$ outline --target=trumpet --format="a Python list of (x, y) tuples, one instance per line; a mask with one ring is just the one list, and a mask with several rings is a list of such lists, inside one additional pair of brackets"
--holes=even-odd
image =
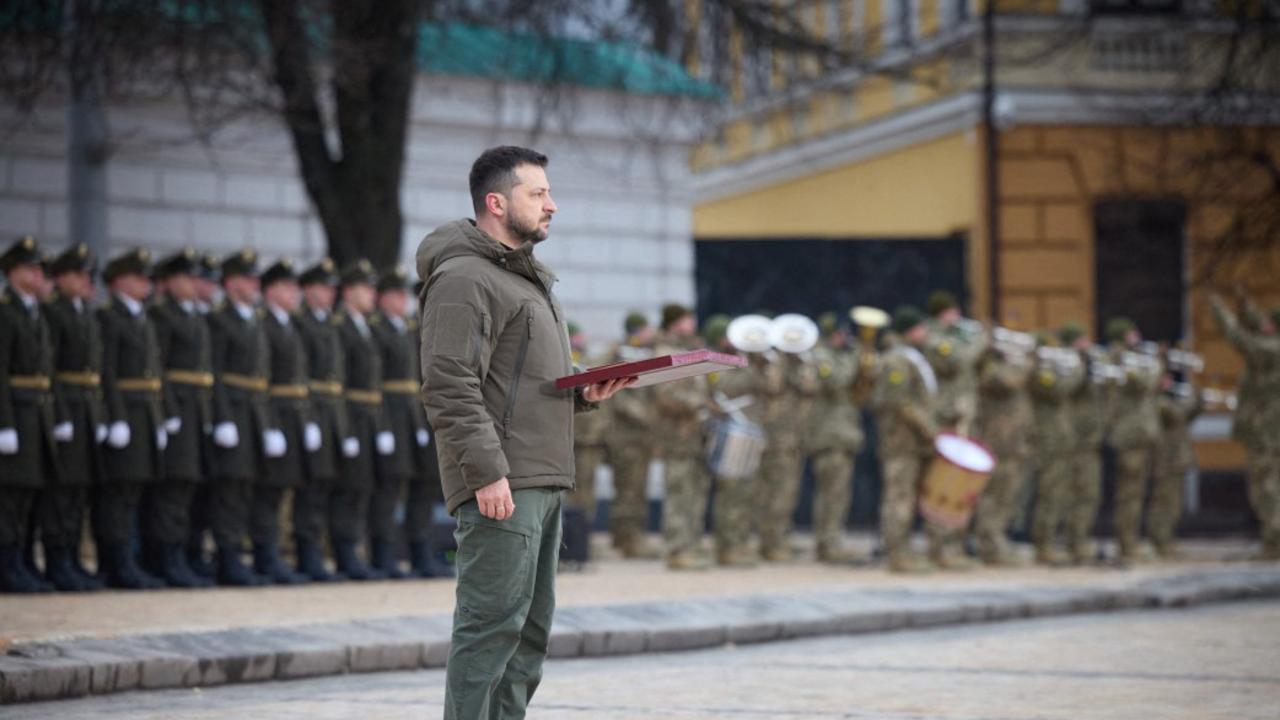
[(1072, 349), (1045, 346), (1035, 349), (1036, 357), (1041, 364), (1050, 366), (1060, 374), (1067, 374), (1078, 368), (1081, 363), (1080, 355)]
[(850, 317), (858, 326), (860, 351), (858, 361), (858, 374), (853, 385), (852, 392), (855, 404), (860, 406), (865, 404), (870, 397), (874, 387), (876, 368), (878, 361), (875, 342), (878, 331), (889, 324), (890, 318), (887, 312), (878, 308), (867, 306), (857, 306), (850, 311)]
[(969, 338), (981, 336), (986, 330), (985, 326), (982, 322), (975, 319), (964, 317), (960, 317), (955, 323), (955, 327), (964, 335)]
[(1014, 357), (1025, 357), (1036, 351), (1037, 345), (1035, 337), (1030, 334), (998, 326), (992, 329), (992, 345), (1004, 355)]
[(1179, 371), (1193, 373), (1202, 373), (1205, 367), (1203, 357), (1197, 353), (1176, 348), (1170, 348), (1166, 354), (1166, 358), (1168, 366), (1171, 371)]
[(1238, 404), (1238, 398), (1235, 393), (1231, 393), (1215, 388), (1206, 388), (1201, 391), (1201, 399), (1206, 406), (1222, 407), (1234, 412)]

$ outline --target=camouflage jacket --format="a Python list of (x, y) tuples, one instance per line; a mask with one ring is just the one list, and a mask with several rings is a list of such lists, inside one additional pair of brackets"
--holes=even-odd
[(978, 403), (979, 366), (989, 345), (983, 337), (971, 336), (954, 327), (944, 329), (932, 327), (924, 352), (938, 379), (938, 397), (934, 407), (935, 421), (942, 427), (957, 428), (970, 433), (976, 416)]
[(1250, 448), (1280, 449), (1280, 335), (1269, 336), (1246, 330), (1217, 297), (1212, 300), (1213, 314), (1224, 334), (1244, 359), (1245, 367), (1237, 391), (1238, 405), (1233, 418), (1232, 437)]
[[(1076, 450), (1095, 453), (1101, 446), (1106, 432), (1106, 423), (1109, 385), (1104, 385), (1094, 381), (1086, 371), (1086, 377), (1068, 397), (1072, 419)], [(1088, 366), (1087, 354), (1082, 353), (1081, 358), (1087, 370)]]
[(880, 373), (873, 392), (872, 406), (876, 415), (881, 457), (908, 455), (931, 456), (933, 452), (933, 439), (938, 430), (934, 420), (933, 407), (937, 391), (929, 389), (925, 376), (910, 355), (915, 349), (905, 345), (897, 345), (883, 356)]
[(817, 378), (817, 369), (811, 353), (797, 354), (779, 353), (779, 359), (783, 380), (780, 391), (774, 398), (768, 409), (765, 429), (770, 439), (770, 446), (777, 449), (794, 450), (800, 448), (801, 436), (808, 426), (809, 418), (818, 389)]
[[(701, 456), (704, 450), (704, 440), (703, 423), (709, 397), (707, 376), (697, 376), (652, 386), (656, 424), (654, 429), (659, 451), (665, 458), (687, 458)], [(679, 345), (660, 342), (654, 353), (660, 356), (682, 351)]]
[[(647, 447), (655, 442), (657, 416), (654, 405), (654, 389), (649, 387), (626, 390), (617, 394), (592, 415), (607, 415), (610, 429), (606, 439), (607, 444), (616, 446), (643, 444)], [(652, 348), (623, 343), (613, 349), (609, 362), (628, 362), (655, 356)]]
[(707, 376), (708, 386), (713, 398), (719, 393), (731, 401), (747, 397), (751, 397), (751, 403), (742, 408), (741, 412), (747, 419), (763, 428), (775, 398), (781, 391), (785, 380), (780, 362), (768, 359), (764, 354), (751, 353), (747, 354), (748, 366), (739, 370), (714, 373)]
[(1159, 446), (1162, 460), (1173, 468), (1189, 468), (1195, 461), (1194, 452), (1190, 435), (1190, 424), (1203, 409), (1203, 402), (1197, 390), (1191, 397), (1177, 395), (1170, 393), (1162, 393), (1157, 401), (1161, 429)]
[(1117, 388), (1115, 400), (1110, 419), (1110, 443), (1113, 448), (1122, 450), (1145, 446), (1153, 446), (1159, 437), (1159, 422), (1156, 402), (1162, 370), (1159, 366), (1126, 366), (1125, 382)]
[[(574, 438), (576, 447), (599, 447), (604, 445), (608, 436), (612, 423), (612, 415), (601, 408), (591, 412), (580, 413), (575, 416), (574, 427)], [(575, 366), (588, 368), (606, 364), (598, 359), (588, 359), (584, 361), (578, 354), (574, 352), (573, 361)], [(625, 395), (633, 390), (626, 390), (618, 395)]]
[(1030, 358), (1007, 356), (1003, 353), (993, 350), (985, 355), (979, 370), (977, 436), (992, 449), (998, 458), (1025, 458), (1030, 454), (1032, 423), (1034, 418), (1030, 393), (1028, 387), (1033, 368)]
[(1035, 455), (1039, 458), (1056, 457), (1068, 454), (1076, 447), (1072, 414), (1069, 399), (1082, 383), (1087, 382), (1084, 365), (1079, 365), (1075, 370), (1065, 371), (1051, 363), (1037, 362), (1030, 385), (1034, 417), (1032, 442)]
[(859, 410), (853, 400), (853, 388), (859, 372), (858, 350), (843, 350), (820, 346), (813, 351), (817, 391), (808, 419), (808, 427), (803, 439), (806, 451), (839, 450), (855, 453), (860, 449), (864, 439)]

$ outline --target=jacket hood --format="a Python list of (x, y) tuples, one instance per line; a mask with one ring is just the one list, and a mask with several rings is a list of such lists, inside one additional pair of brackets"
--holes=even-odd
[(477, 256), (485, 259), (536, 282), (541, 282), (549, 289), (556, 277), (533, 256), (534, 244), (528, 242), (516, 249), (508, 248), (477, 227), (472, 219), (462, 219), (445, 224), (426, 236), (420, 244), (416, 256), (418, 277), (425, 282), (429, 279), (438, 267), (448, 260), (464, 256)]

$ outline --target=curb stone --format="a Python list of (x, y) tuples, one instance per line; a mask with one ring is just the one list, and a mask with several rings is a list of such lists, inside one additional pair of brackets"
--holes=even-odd
[[(559, 658), (666, 652), (829, 635), (853, 634), (1146, 608), (1178, 608), (1230, 601), (1280, 597), (1280, 566), (1191, 570), (1167, 577), (1127, 583), (1112, 581), (1089, 587), (1012, 587), (923, 592), (903, 589), (776, 594), (564, 608), (557, 613), (548, 655)], [(365, 672), (444, 667), (448, 657), (451, 619), (448, 615), (371, 619), (280, 628), (258, 628), (17, 644), (0, 658), (0, 704), (62, 699), (134, 690), (207, 686)]]

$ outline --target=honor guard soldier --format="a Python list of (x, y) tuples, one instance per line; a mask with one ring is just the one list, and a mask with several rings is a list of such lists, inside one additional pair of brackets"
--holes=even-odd
[(401, 575), (396, 563), (394, 507), (407, 480), (404, 532), (409, 544), (412, 575), (419, 577), (451, 575), (451, 568), (436, 559), (431, 540), (432, 516), (435, 504), (443, 502), (436, 450), (421, 397), (421, 369), (420, 340), (416, 313), (411, 312), (410, 282), (405, 268), (398, 266), (380, 276), (377, 286), (378, 308), (370, 323), (381, 353), (383, 405), (388, 427), (395, 437), (395, 452), (380, 463), (388, 481), (381, 481), (371, 504), (371, 530), (374, 567), (392, 577)]
[(57, 257), (49, 264), (56, 291), (43, 307), (43, 316), (49, 328), (54, 369), (54, 392), (57, 406), (66, 412), (71, 426), (71, 438), (59, 446), (60, 470), (58, 477), (40, 496), (37, 513), (45, 559), (45, 577), (62, 591), (100, 590), (105, 583), (86, 571), (80, 561), (79, 550), (90, 489), (102, 479), (103, 466), (100, 445), (106, 434), (106, 417), (100, 381), (102, 347), (99, 327), (90, 305), (94, 295), (95, 260), (85, 244), (76, 244)]
[(1138, 559), (1141, 520), (1159, 434), (1159, 419), (1156, 401), (1162, 374), (1161, 363), (1157, 357), (1145, 351), (1138, 328), (1128, 318), (1113, 318), (1107, 325), (1107, 337), (1112, 349), (1114, 360), (1125, 369), (1125, 382), (1119, 387), (1109, 441), (1116, 452), (1116, 487), (1114, 523), (1121, 564), (1130, 564)]
[[(656, 452), (657, 431), (652, 388), (633, 388), (617, 395), (606, 411), (610, 416), (612, 430), (605, 440), (613, 475), (615, 494), (610, 506), (609, 517), (613, 545), (627, 558), (650, 558), (654, 555), (646, 543), (649, 512), (647, 485), (650, 467)], [(624, 320), (626, 339), (614, 351), (611, 362), (629, 362), (653, 357), (656, 332), (642, 313), (632, 312)]]
[(210, 488), (211, 524), (217, 551), (218, 581), (224, 585), (250, 586), (268, 583), (243, 563), (243, 543), (249, 527), (255, 480), (262, 474), (265, 458), (280, 458), (287, 450), (287, 441), (275, 421), (269, 401), (270, 350), (261, 313), (254, 308), (260, 294), (256, 251), (247, 249), (225, 258), (220, 269), (225, 296), (220, 306), (209, 315), (212, 344), (212, 364), (215, 377), (214, 394), (214, 480)]
[(338, 283), (336, 268), (331, 259), (325, 258), (303, 272), (299, 278), (304, 303), (295, 317), (298, 332), (304, 344), (307, 361), (311, 421), (319, 428), (321, 439), (319, 447), (309, 455), (307, 480), (295, 490), (293, 518), (297, 557), (297, 569), (315, 581), (341, 580), (326, 569), (324, 549), (329, 526), (330, 497), (337, 479), (343, 450), (358, 452), (358, 442), (353, 437), (348, 443), (345, 401), (343, 397), (343, 356), (338, 326), (332, 322)]
[(269, 390), (271, 414), (285, 441), (283, 454), (265, 459), (265, 469), (254, 485), (250, 516), (250, 537), (253, 545), (254, 571), (278, 584), (302, 584), (310, 579), (304, 574), (296, 572), (282, 560), (280, 546), (280, 519), (286, 493), (306, 483), (308, 459), (324, 443), (321, 431), (311, 418), (305, 345), (293, 319), (300, 303), (300, 290), (291, 260), (281, 259), (264, 271), (260, 279), (265, 313), (261, 313), (270, 350)]
[(198, 311), (195, 274), (199, 271), (199, 258), (193, 249), (187, 248), (160, 261), (155, 268), (157, 298), (148, 311), (155, 330), (166, 383), (166, 396), (174, 413), (165, 421), (169, 438), (164, 454), (164, 479), (148, 488), (143, 498), (143, 537), (148, 569), (175, 587), (208, 587), (212, 581), (190, 569), (185, 549), (191, 530), (190, 515), (197, 488), (207, 480), (210, 462), (207, 429), (213, 427), (212, 398), (211, 345), (208, 326)]
[(361, 258), (344, 267), (340, 275), (343, 309), (333, 317), (338, 327), (345, 373), (344, 392), (350, 434), (346, 442), (355, 454), (345, 452), (339, 482), (331, 497), (331, 535), (339, 571), (352, 580), (382, 579), (385, 574), (366, 565), (359, 557), (358, 547), (365, 536), (371, 498), (377, 482), (379, 468), (396, 450), (396, 438), (388, 429), (383, 407), (381, 355), (367, 319), (375, 309), (377, 277), (370, 262)]
[(102, 383), (109, 424), (105, 451), (106, 483), (99, 488), (95, 524), (100, 559), (108, 586), (133, 589), (164, 588), (164, 581), (147, 573), (137, 565), (134, 550), (134, 531), (143, 490), (164, 480), (163, 454), (170, 440), (165, 419), (175, 417), (163, 404), (163, 370), (156, 331), (144, 305), (152, 290), (150, 253), (138, 248), (112, 259), (102, 273), (111, 291), (111, 300), (98, 310), (103, 346)]
[[(38, 246), (34, 238), (27, 236), (16, 241), (0, 257), (0, 271), (4, 272), (8, 285), (0, 299), (0, 588), (7, 592), (24, 593), (49, 591), (55, 588), (32, 572), (25, 559), (23, 550), (38, 493), (57, 478), (57, 443), (55, 439), (55, 401), (51, 391), (54, 368), (48, 326), (42, 322), (38, 298), (44, 274)], [(58, 433), (68, 441), (74, 440), (74, 423), (58, 428)]]
[[(212, 579), (216, 574), (216, 567), (207, 559), (205, 551), (205, 539), (210, 527), (210, 515), (209, 484), (208, 480), (197, 485), (189, 514), (189, 530), (186, 550), (188, 565), (201, 577)], [(199, 260), (194, 276), (195, 298), (195, 310), (199, 317), (206, 318), (220, 297), (220, 275), (221, 260), (213, 255), (204, 255)], [(212, 446), (208, 446), (205, 454), (206, 462), (205, 469), (206, 479), (212, 472)], [(212, 427), (202, 427), (201, 432), (208, 438)]]

